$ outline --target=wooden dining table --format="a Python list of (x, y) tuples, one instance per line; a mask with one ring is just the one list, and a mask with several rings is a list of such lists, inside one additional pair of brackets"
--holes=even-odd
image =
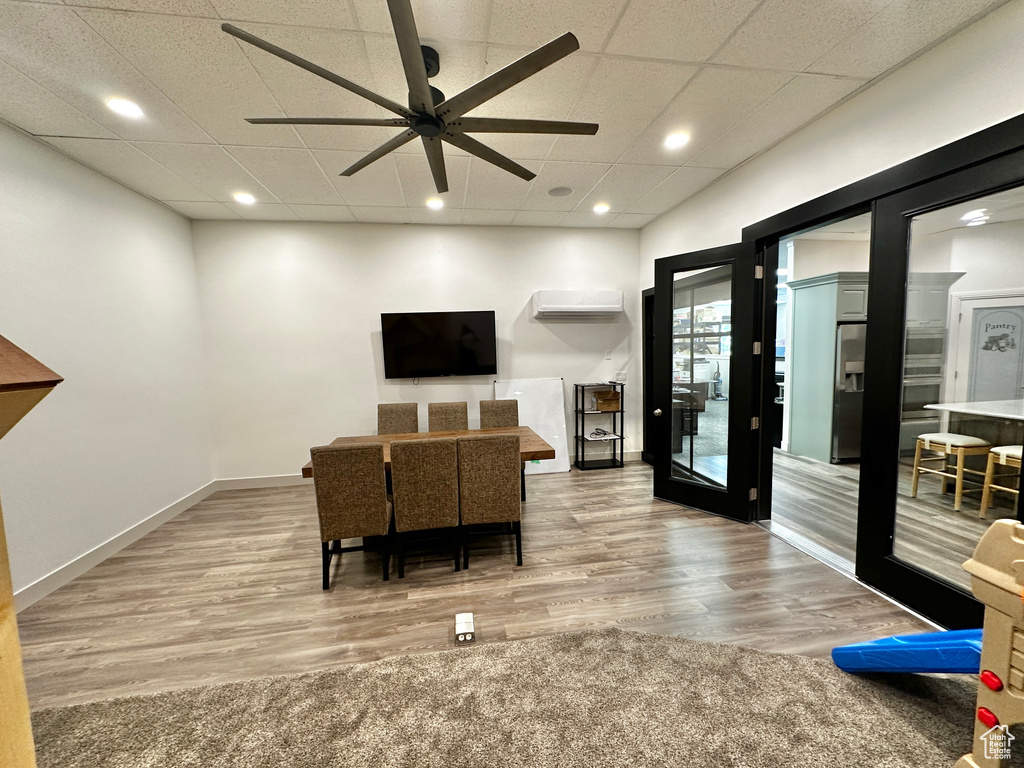
[[(466, 436), (496, 434), (512, 434), (520, 436), (520, 452), (522, 462), (555, 458), (555, 449), (527, 426), (478, 429), (408, 433), (403, 434), (338, 437), (331, 442), (331, 446), (378, 443), (383, 444), (385, 468), (390, 470), (390, 446), (392, 442), (408, 440), (440, 438), (456, 438)], [(302, 477), (307, 478), (313, 477), (312, 461), (305, 463), (302, 469)]]

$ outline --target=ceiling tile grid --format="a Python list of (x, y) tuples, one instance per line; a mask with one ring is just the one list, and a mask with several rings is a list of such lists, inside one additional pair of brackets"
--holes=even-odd
[[(224, 33), (220, 23), (229, 22), (396, 102), (406, 103), (407, 87), (385, 0), (67, 0), (0, 0), (0, 118), (118, 181), (195, 219), (228, 218), (517, 226), (642, 227), (869, 84), (1002, 4), (1005, 0), (705, 0), (505, 0), (411, 0), (419, 36), (441, 54), (440, 72), (430, 83), (451, 97), (569, 30), (578, 37), (580, 49), (471, 110), (468, 116), (594, 122), (601, 126), (595, 136), (477, 133), (472, 136), (537, 175), (528, 183), (450, 144), (443, 144), (450, 189), (440, 212), (425, 208), (426, 199), (437, 195), (421, 142), (413, 140), (347, 178), (338, 174), (402, 130), (389, 127), (250, 125), (247, 117), (323, 117), (392, 118), (393, 114), (343, 88)], [(111, 97), (131, 98), (146, 112), (139, 121), (120, 117), (104, 105)], [(665, 149), (664, 138), (671, 132), (686, 132), (690, 142), (676, 150)], [(249, 192), (258, 201), (249, 207), (234, 201), (236, 192)], [(604, 216), (591, 210), (598, 201), (611, 206)], [(572, 190), (563, 197), (546, 194), (556, 186)]]

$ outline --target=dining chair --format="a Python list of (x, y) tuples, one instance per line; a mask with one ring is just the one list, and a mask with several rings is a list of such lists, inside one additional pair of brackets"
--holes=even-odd
[(455, 437), (396, 441), (391, 444), (391, 471), (396, 534), (395, 541), (399, 578), (404, 578), (405, 564), (405, 543), (402, 533), (435, 529), (449, 529), (455, 561), (455, 572), (460, 570), (458, 527), (459, 523), (459, 489), (457, 443)]
[(441, 431), (468, 430), (468, 403), (465, 401), (454, 402), (428, 403), (428, 432)]
[(460, 534), (463, 567), (468, 569), (469, 561), (468, 536), (480, 534), (494, 535), (494, 530), (472, 530), (470, 526), (483, 526), (487, 524), (509, 524), (508, 533), (515, 536), (517, 566), (522, 564), (521, 517), (521, 501), (519, 496), (520, 444), (518, 435), (495, 434), (466, 436), (458, 438), (459, 494), (461, 523)]
[(418, 403), (380, 403), (377, 407), (377, 435), (383, 435), (415, 433), (419, 431), (418, 422)]
[[(917, 498), (918, 483), (921, 474), (934, 474), (942, 477), (942, 492), (946, 494), (949, 481), (953, 480), (955, 484), (954, 510), (960, 511), (962, 499), (965, 473), (982, 476), (986, 473), (965, 466), (965, 457), (988, 454), (991, 444), (983, 439), (954, 433), (928, 433), (917, 436), (912, 481), (911, 498)], [(942, 469), (937, 469), (923, 466), (924, 462), (942, 461)], [(942, 455), (935, 457), (921, 457), (925, 449)], [(956, 467), (949, 465), (949, 456), (956, 457)]]
[[(480, 400), (480, 414), (481, 428), (519, 427), (518, 401), (514, 399)], [(521, 501), (526, 501), (525, 466), (525, 462), (521, 462), (520, 475), (520, 495)]]
[[(386, 496), (383, 448), (381, 444), (323, 446), (310, 449), (322, 547), (323, 590), (330, 589), (330, 562), (336, 554), (340, 559), (343, 552), (364, 551), (364, 546), (341, 547), (341, 539), (377, 536), (387, 537), (392, 514), (392, 506)], [(383, 580), (389, 580), (390, 545), (385, 537), (383, 555)]]
[[(990, 505), (993, 491), (1005, 492), (1019, 496), (1019, 480), (1022, 463), (1022, 444), (1011, 446), (999, 446), (991, 448), (988, 457), (979, 517), (985, 517), (987, 510)], [(999, 474), (994, 473), (996, 465), (1010, 467), (1011, 471)], [(1008, 481), (1017, 478), (1017, 487), (1010, 485)]]

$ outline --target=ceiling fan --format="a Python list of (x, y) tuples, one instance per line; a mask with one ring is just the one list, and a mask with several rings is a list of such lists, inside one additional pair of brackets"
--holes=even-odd
[(421, 46), (409, 0), (387, 0), (409, 90), (409, 107), (403, 106), (230, 24), (222, 24), (222, 31), (321, 77), (398, 115), (389, 119), (353, 118), (248, 118), (250, 124), (305, 125), (337, 125), (397, 127), (406, 129), (342, 172), (340, 176), (350, 176), (417, 137), (421, 138), (438, 194), (449, 191), (441, 142), (447, 142), (527, 181), (536, 177), (534, 173), (468, 135), (472, 133), (519, 133), (593, 135), (598, 131), (598, 124), (547, 120), (464, 117), (466, 113), (578, 49), (580, 44), (573, 34), (567, 33), (544, 45), (451, 98), (447, 98), (427, 81), (439, 70), (437, 53), (432, 48)]

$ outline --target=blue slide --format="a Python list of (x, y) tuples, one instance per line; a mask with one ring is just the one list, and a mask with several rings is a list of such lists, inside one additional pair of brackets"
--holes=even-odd
[(832, 658), (837, 667), (849, 673), (955, 673), (978, 674), (980, 670), (980, 661), (982, 645), (982, 629), (973, 629), (898, 636), (833, 648)]

